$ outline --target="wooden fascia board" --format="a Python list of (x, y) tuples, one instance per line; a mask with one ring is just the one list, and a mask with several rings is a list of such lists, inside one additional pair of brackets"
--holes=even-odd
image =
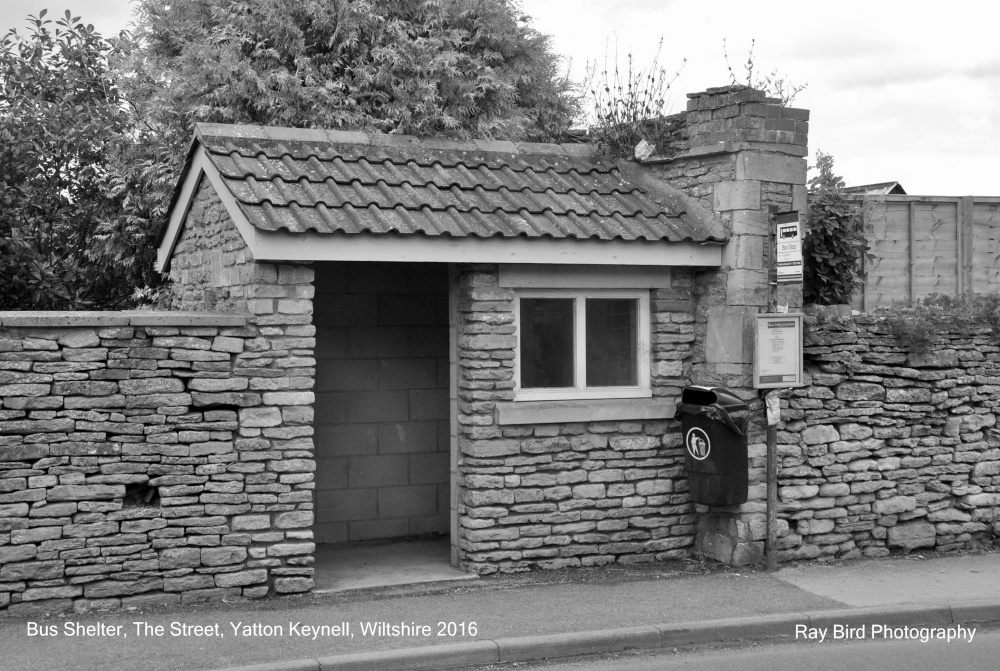
[(202, 170), (194, 164), (198, 162), (196, 157), (186, 172), (178, 197), (173, 204), (168, 222), (166, 231), (161, 239), (158, 247), (156, 268), (159, 273), (167, 272), (172, 254), (180, 235), (185, 220), (189, 212), (202, 175)]
[(249, 248), (253, 251), (255, 235), (255, 230), (240, 209), (238, 202), (226, 186), (222, 177), (209, 159), (203, 147), (199, 147), (194, 153), (177, 201), (172, 211), (166, 232), (158, 249), (157, 271), (163, 273), (167, 271), (175, 247), (182, 231), (195, 198), (202, 176), (207, 177), (234, 224)]
[(319, 234), (313, 231), (298, 233), (283, 231), (263, 231), (254, 229), (253, 259), (260, 261), (392, 261), (470, 263), (505, 263), (676, 266), (718, 267), (722, 265), (722, 244), (711, 243), (622, 240), (603, 241), (570, 239), (487, 238), (414, 235), (345, 234), (341, 233)]

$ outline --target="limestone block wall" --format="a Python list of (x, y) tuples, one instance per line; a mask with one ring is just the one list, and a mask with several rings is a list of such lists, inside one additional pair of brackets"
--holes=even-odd
[(448, 532), (450, 479), (449, 462), (448, 274), (445, 264), (324, 262), (316, 264), (317, 390), (316, 415), (317, 501), (316, 541), (322, 543), (408, 536)]
[[(678, 422), (668, 419), (554, 422), (550, 420), (529, 424), (500, 424), (496, 404), (513, 401), (515, 344), (513, 308), (514, 290), (499, 287), (496, 266), (465, 266), (459, 270), (456, 324), (457, 350), (458, 540), (462, 568), (484, 573), (650, 561), (685, 555), (695, 536), (695, 519), (683, 472), (683, 454)], [(655, 397), (671, 405), (690, 378), (689, 349), (694, 338), (689, 283), (682, 277), (674, 288), (652, 291), (652, 380)]]
[(237, 596), (256, 598), (272, 593), (301, 592), (312, 588), (312, 393), (296, 365), (302, 351), (276, 348), (277, 338), (259, 315), (157, 312), (53, 313), (0, 313), (0, 607), (18, 614), (119, 607), (149, 603), (188, 603)]
[(955, 330), (946, 334), (930, 355), (916, 355), (901, 348), (878, 316), (862, 316), (827, 319), (809, 318), (804, 351), (812, 386), (788, 392), (778, 437), (780, 465), (780, 515), (789, 525), (782, 540), (783, 558), (878, 556), (918, 549), (953, 550), (994, 542), (1000, 535), (1000, 435), (995, 428), (1000, 400), (1000, 345), (987, 330)]

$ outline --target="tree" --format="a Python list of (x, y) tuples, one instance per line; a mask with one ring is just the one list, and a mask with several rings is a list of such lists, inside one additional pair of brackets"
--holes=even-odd
[(833, 172), (834, 158), (818, 150), (816, 167), (818, 174), (809, 180), (808, 213), (807, 229), (803, 242), (804, 262), (804, 297), (806, 301), (822, 305), (848, 304), (863, 278), (861, 259), (867, 248), (863, 219), (857, 207), (846, 199), (842, 192), (844, 180)]
[(277, 0), (141, 0), (138, 6), (138, 35), (144, 45), (135, 62), (137, 94), (151, 126), (159, 126), (175, 147), (188, 140), (192, 122), (201, 121), (362, 130), (421, 135), (451, 135), (526, 140), (553, 140), (569, 127), (579, 108), (569, 80), (559, 74), (559, 58), (550, 50), (549, 39), (533, 30), (512, 0), (307, 0), (293, 3)]
[(125, 301), (146, 272), (139, 269), (150, 254), (137, 247), (122, 249), (119, 262), (104, 253), (103, 243), (127, 215), (123, 184), (132, 180), (119, 169), (122, 157), (133, 151), (132, 120), (123, 100), (113, 64), (131, 48), (126, 35), (108, 41), (68, 12), (54, 26), (42, 10), (37, 17), (29, 17), (30, 34), (23, 36), (11, 29), (0, 41), (0, 304), (0, 308), (76, 309), (97, 306), (111, 307)]

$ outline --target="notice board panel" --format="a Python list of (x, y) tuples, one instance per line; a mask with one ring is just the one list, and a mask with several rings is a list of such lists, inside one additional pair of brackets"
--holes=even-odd
[(802, 313), (769, 313), (756, 315), (754, 370), (754, 388), (787, 388), (804, 386), (803, 380), (802, 329)]

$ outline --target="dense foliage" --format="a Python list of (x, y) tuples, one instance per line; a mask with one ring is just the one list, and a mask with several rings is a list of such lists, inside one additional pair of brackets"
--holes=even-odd
[(181, 135), (186, 142), (193, 121), (365, 130), (420, 135), (451, 135), (551, 141), (567, 129), (577, 111), (577, 100), (549, 45), (549, 38), (534, 31), (511, 0), (313, 0), (291, 3), (280, 0), (139, 0), (138, 35), (145, 47), (133, 63), (137, 76), (136, 96), (151, 124)]
[(54, 25), (43, 13), (29, 19), (30, 31), (26, 36), (10, 31), (0, 43), (0, 309), (52, 309), (118, 305), (132, 294), (133, 286), (152, 272), (148, 250), (115, 234), (127, 228), (138, 213), (128, 201), (128, 190), (136, 179), (123, 169), (133, 151), (132, 118), (124, 103), (114, 65), (131, 47), (126, 39), (106, 40), (68, 13)]
[(114, 308), (149, 292), (162, 280), (153, 271), (154, 242), (197, 121), (360, 130), (422, 135), (444, 135), (538, 141), (557, 140), (578, 114), (578, 98), (545, 37), (534, 30), (513, 0), (138, 0), (134, 39), (126, 34), (107, 40), (68, 14), (54, 26), (42, 16), (29, 18), (30, 34), (3, 37), (0, 72), (0, 309)]
[(817, 164), (818, 174), (809, 181), (808, 220), (803, 244), (804, 266), (804, 298), (806, 302), (821, 305), (848, 304), (863, 279), (862, 259), (867, 247), (863, 218), (855, 205), (848, 201), (842, 193), (844, 181), (833, 173), (834, 159), (829, 155), (817, 151)]

